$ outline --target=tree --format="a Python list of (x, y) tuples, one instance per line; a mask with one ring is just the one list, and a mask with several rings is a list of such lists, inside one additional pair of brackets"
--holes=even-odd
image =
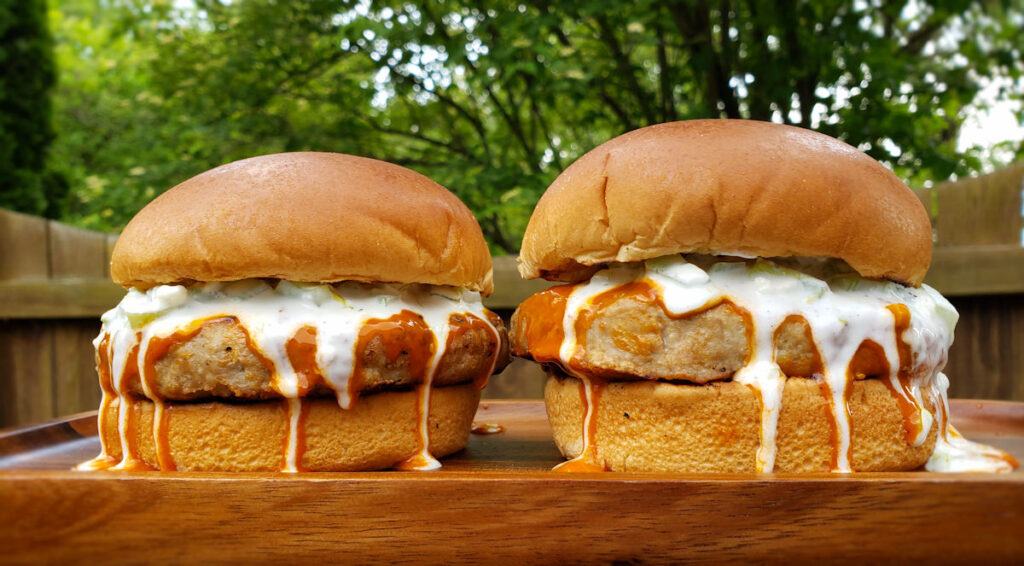
[(45, 0), (1, 0), (0, 5), (0, 207), (53, 216), (58, 213), (58, 208), (52, 205), (60, 201), (67, 186), (61, 186), (60, 180), (46, 175), (45, 162), (47, 149), (54, 136), (51, 120), (50, 92), (55, 80), (51, 38), (47, 26)]
[[(533, 205), (556, 175), (583, 152), (624, 131), (658, 122), (703, 117), (750, 118), (790, 123), (823, 131), (864, 149), (914, 185), (977, 171), (988, 162), (979, 148), (957, 151), (958, 128), (986, 76), (1022, 77), (1023, 7), (1013, 1), (897, 1), (886, 2), (723, 0), (718, 2), (508, 1), (354, 2), (319, 0), (300, 2), (199, 0), (194, 10), (145, 11), (138, 2), (122, 5), (136, 42), (143, 43), (148, 57), (131, 68), (147, 96), (161, 102), (130, 109), (160, 124), (179, 124), (149, 146), (169, 145), (166, 153), (181, 157), (161, 186), (155, 174), (147, 190), (158, 191), (207, 167), (257, 153), (302, 149), (342, 151), (385, 159), (417, 169), (454, 190), (475, 212), (494, 251), (514, 253)], [(108, 188), (93, 195), (91, 203), (113, 228), (135, 211), (106, 206)], [(119, 187), (126, 175), (108, 167), (90, 170)], [(1017, 85), (1003, 94), (1020, 99), (1024, 88)], [(147, 160), (135, 167), (160, 168), (161, 163)]]

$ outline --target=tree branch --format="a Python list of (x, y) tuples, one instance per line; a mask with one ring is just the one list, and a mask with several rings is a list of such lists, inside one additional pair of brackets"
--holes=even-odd
[[(727, 117), (740, 117), (738, 103), (734, 93), (728, 83), (728, 77), (724, 72), (714, 45), (710, 20), (710, 10), (706, 3), (702, 0), (697, 5), (692, 13), (688, 12), (686, 6), (680, 3), (669, 3), (669, 14), (683, 38), (696, 38), (688, 43), (693, 48), (689, 61), (695, 77), (705, 76), (705, 105), (710, 115), (720, 115), (722, 111), (717, 106), (721, 102)], [(728, 29), (721, 32), (726, 34)]]
[(599, 35), (611, 52), (621, 73), (627, 81), (630, 89), (633, 93), (648, 124), (656, 123), (657, 119), (647, 94), (641, 86), (636, 75), (636, 69), (623, 49), (614, 33), (613, 28), (604, 14), (598, 14), (594, 18), (599, 27)]
[(657, 56), (659, 68), (659, 83), (661, 103), (661, 114), (662, 121), (674, 121), (677, 117), (674, 99), (672, 80), (672, 70), (668, 61), (667, 50), (664, 29), (660, 22), (655, 21), (654, 27), (657, 38)]
[[(777, 0), (776, 8), (781, 15), (780, 19), (785, 27), (782, 40), (784, 41), (787, 54), (793, 68), (803, 70), (795, 76), (795, 92), (800, 108), (800, 120), (796, 123), (802, 127), (809, 128), (815, 99), (814, 91), (816, 87), (818, 72), (807, 59), (802, 46), (799, 41), (798, 28), (801, 24), (795, 4), (787, 0)], [(788, 112), (783, 113), (789, 123)]]
[(371, 129), (385, 134), (398, 136), (421, 141), (430, 145), (444, 149), (453, 154), (460, 155), (473, 162), (485, 165), (477, 156), (458, 146), (452, 143), (432, 138), (417, 132), (396, 129), (380, 125), (371, 121), (367, 123)]
[(485, 153), (488, 157), (491, 153), (484, 126), (481, 120), (475, 116), (467, 109), (452, 98), (437, 90), (429, 90), (418, 77), (404, 73), (385, 61), (384, 65), (390, 70), (393, 77), (407, 81), (418, 86), (426, 92), (435, 97), (441, 102), (454, 110), (469, 122), (477, 133)]
[[(755, 70), (755, 83), (748, 86), (748, 107), (751, 119), (770, 121), (772, 113), (770, 97), (765, 94), (766, 87), (761, 77), (757, 76), (757, 70)], [(761, 61), (761, 65), (775, 65), (775, 58), (767, 48), (767, 38), (765, 34), (763, 25), (753, 25), (752, 30), (752, 43), (758, 46), (759, 52), (768, 54), (765, 61)], [(746, 4), (752, 21), (758, 22), (758, 2), (754, 0), (747, 0)], [(747, 52), (755, 52), (753, 49)]]
[(948, 19), (948, 16), (937, 16), (933, 15), (917, 30), (910, 35), (907, 39), (907, 43), (900, 50), (902, 53), (912, 55), (919, 55), (928, 42), (944, 27)]
[(492, 213), (487, 218), (488, 222), (481, 223), (481, 227), (491, 242), (509, 254), (517, 254), (519, 251), (518, 247), (510, 243), (504, 235), (504, 231), (501, 226), (500, 218), (496, 213)]

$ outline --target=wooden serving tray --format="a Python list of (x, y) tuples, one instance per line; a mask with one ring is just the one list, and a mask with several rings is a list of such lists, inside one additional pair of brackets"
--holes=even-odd
[[(128, 472), (73, 472), (68, 469), (99, 452), (94, 413), (0, 433), (0, 562), (67, 563), (178, 562), (511, 563), (613, 562), (625, 564), (692, 560), (782, 562), (821, 560), (844, 563), (909, 561), (1018, 562), (1024, 559), (1024, 474), (936, 474), (927, 472), (811, 475), (583, 474), (550, 473), (550, 468), (559, 462), (541, 401), (490, 401), (482, 404), (476, 421), (504, 425), (506, 433), (472, 437), (468, 450), (445, 461), (438, 472), (259, 474)], [(951, 402), (952, 420), (968, 438), (999, 446), (1024, 462), (1024, 403), (961, 401)]]

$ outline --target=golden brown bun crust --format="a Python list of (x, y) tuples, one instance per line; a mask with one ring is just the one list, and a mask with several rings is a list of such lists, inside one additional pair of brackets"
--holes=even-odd
[(705, 253), (766, 257), (809, 256), (840, 258), (865, 277), (884, 278), (919, 286), (930, 263), (932, 234), (928, 215), (920, 201), (892, 172), (862, 152), (829, 136), (798, 128), (762, 122), (737, 120), (696, 120), (655, 125), (624, 134), (592, 150), (567, 168), (542, 196), (525, 232), (520, 259), (520, 272), (524, 277), (576, 282), (592, 275), (594, 264), (636, 261), (678, 253)]
[(124, 286), (147, 286), (191, 280), (210, 281), (269, 278), (314, 282), (349, 280), (377, 282), (422, 283), (465, 287), (488, 295), (492, 289), (491, 257), (479, 226), (470, 211), (455, 195), (418, 173), (382, 161), (340, 154), (310, 152), (267, 155), (230, 163), (187, 180), (151, 201), (126, 227), (113, 250), (111, 271), (114, 281)]
[[(171, 455), (179, 471), (278, 471), (282, 468), (289, 416), (282, 400), (245, 404), (209, 403), (167, 403), (168, 439)], [(307, 400), (308, 411), (305, 421), (306, 449), (301, 466), (308, 471), (356, 471), (388, 469), (418, 450), (417, 421), (417, 394), (411, 391), (378, 393), (361, 397), (350, 410), (342, 410), (333, 398)], [(457, 452), (466, 446), (472, 422), (480, 397), (480, 391), (471, 384), (432, 389), (429, 422), (431, 454), (441, 457)], [(158, 467), (152, 428), (154, 403), (143, 400), (134, 403), (136, 420), (135, 437), (140, 457), (150, 466)], [(120, 459), (121, 453), (117, 422), (119, 401), (115, 400), (102, 417), (106, 445), (112, 456)]]
[[(596, 438), (598, 465), (606, 464), (613, 471), (737, 472), (754, 472), (760, 432), (760, 410), (756, 395), (749, 387), (732, 381), (703, 386), (645, 382), (610, 382), (598, 401)], [(852, 457), (851, 466), (854, 471), (903, 471), (921, 467), (932, 453), (937, 436), (934, 425), (924, 444), (915, 448), (905, 441), (903, 419), (894, 397), (882, 382), (873, 379), (855, 382), (850, 396)], [(832, 455), (829, 406), (815, 381), (803, 378), (790, 378), (786, 381), (778, 424), (775, 472), (829, 471)], [(566, 457), (576, 457), (582, 449), (583, 407), (578, 379), (549, 377), (545, 389), (545, 402), (557, 446)]]

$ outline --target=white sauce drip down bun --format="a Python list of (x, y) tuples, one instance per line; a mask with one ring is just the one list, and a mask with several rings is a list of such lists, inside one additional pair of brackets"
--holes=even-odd
[[(256, 350), (274, 367), (273, 387), (293, 405), (301, 399), (299, 377), (286, 352), (286, 343), (304, 327), (315, 328), (317, 370), (332, 390), (341, 409), (351, 409), (354, 396), (349, 386), (355, 367), (355, 350), (360, 329), (370, 319), (389, 319), (406, 310), (421, 315), (438, 345), (431, 358), (427, 374), (429, 379), (445, 351), (450, 316), (471, 314), (488, 325), (497, 338), (499, 332), (491, 325), (478, 293), (458, 288), (436, 286), (369, 284), (350, 282), (332, 285), (294, 283), (283, 280), (274, 285), (262, 280), (244, 280), (230, 283), (214, 282), (192, 286), (168, 285), (154, 287), (144, 292), (132, 288), (119, 305), (102, 316), (103, 327), (94, 344), (98, 349), (105, 336), (110, 342), (111, 385), (122, 406), (129, 402), (123, 384), (125, 373), (131, 369), (144, 376), (148, 348), (154, 340), (164, 339), (204, 321), (232, 316), (242, 325)], [(290, 420), (283, 471), (298, 471), (299, 410), (289, 407)], [(126, 411), (119, 411), (119, 432), (123, 467), (131, 464)], [(435, 469), (441, 466), (431, 455), (427, 441), (420, 445), (418, 469)], [(421, 394), (420, 428), (425, 429), (429, 403), (429, 382)], [(165, 403), (150, 390), (147, 379), (140, 379), (146, 397), (155, 403), (159, 415)], [(104, 445), (100, 459), (84, 468), (99, 466), (109, 452)], [(128, 360), (128, 353), (137, 348), (137, 354)]]
[[(849, 145), (819, 133), (788, 126), (745, 120), (695, 120), (655, 125), (624, 134), (588, 152), (564, 171), (543, 194), (526, 229), (518, 269), (526, 279), (541, 277), (574, 285), (533, 301), (534, 306), (563, 300), (564, 316), (556, 333), (563, 338), (556, 355), (547, 341), (537, 357), (518, 339), (513, 339), (516, 354), (555, 364), (580, 383), (580, 400), (575, 402), (554, 377), (549, 380), (548, 412), (563, 452), (577, 457), (562, 469), (587, 470), (586, 462), (601, 467), (595, 446), (602, 394), (627, 404), (630, 395), (653, 390), (634, 385), (659, 380), (658, 375), (598, 376), (594, 372), (613, 368), (580, 366), (585, 346), (577, 342), (578, 318), (601, 324), (591, 307), (599, 296), (635, 281), (653, 287), (667, 316), (679, 319), (724, 299), (747, 313), (749, 357), (728, 381), (754, 389), (760, 408), (760, 435), (753, 468), (763, 473), (777, 469), (777, 433), (788, 381), (775, 359), (775, 333), (790, 315), (804, 318), (821, 365), (820, 375), (804, 376), (820, 381), (832, 415), (833, 471), (851, 471), (851, 419), (847, 404), (852, 387), (851, 363), (865, 340), (878, 346), (889, 373), (875, 378), (887, 384), (905, 425), (907, 452), (915, 452), (913, 467), (923, 461), (921, 446), (936, 446), (926, 469), (1006, 471), (1014, 466), (1009, 455), (964, 440), (949, 423), (943, 369), (958, 314), (934, 289), (921, 285), (931, 260), (932, 232), (928, 214), (914, 193), (883, 165)], [(530, 316), (543, 320), (542, 307), (521, 308), (513, 318), (513, 337), (529, 336)], [(569, 413), (581, 415), (575, 442), (555, 423), (572, 423)], [(656, 382), (664, 388), (711, 388), (716, 385), (675, 384), (666, 378)], [(663, 396), (641, 400), (668, 414)], [(636, 462), (630, 455), (616, 454), (617, 461)], [(636, 419), (611, 426), (636, 427)], [(840, 271), (824, 277), (821, 266)], [(551, 328), (546, 320), (532, 326)]]
[[(757, 389), (761, 400), (761, 440), (757, 455), (757, 471), (772, 472), (775, 458), (775, 435), (785, 378), (774, 359), (774, 333), (790, 314), (805, 317), (824, 366), (823, 380), (828, 384), (837, 439), (835, 472), (852, 472), (848, 458), (851, 440), (849, 414), (845, 401), (850, 383), (847, 370), (859, 346), (869, 340), (881, 346), (890, 364), (889, 380), (893, 391), (916, 408), (921, 426), (910, 443), (916, 447), (925, 441), (933, 426), (941, 427), (934, 454), (925, 467), (932, 471), (1010, 471), (1011, 466), (998, 450), (965, 440), (947, 420), (946, 379), (942, 372), (958, 315), (952, 304), (926, 284), (917, 289), (890, 282), (880, 282), (849, 275), (838, 276), (828, 281), (763, 260), (713, 263), (706, 271), (678, 256), (669, 256), (637, 264), (617, 264), (595, 274), (589, 281), (576, 285), (567, 299), (562, 325), (565, 337), (559, 352), (560, 364), (567, 373), (584, 381), (589, 395), (591, 377), (575, 369), (572, 360), (579, 355), (575, 329), (577, 319), (599, 295), (638, 280), (654, 284), (665, 308), (674, 316), (684, 316), (726, 299), (750, 314), (755, 346), (748, 362), (732, 379)], [(910, 324), (901, 336), (910, 349), (913, 366), (906, 389), (898, 380), (899, 359), (895, 316), (888, 306), (902, 304), (910, 311)], [(943, 403), (939, 421), (923, 406), (922, 397)], [(590, 399), (585, 420), (590, 419), (599, 400)], [(591, 439), (584, 434), (584, 454)]]

